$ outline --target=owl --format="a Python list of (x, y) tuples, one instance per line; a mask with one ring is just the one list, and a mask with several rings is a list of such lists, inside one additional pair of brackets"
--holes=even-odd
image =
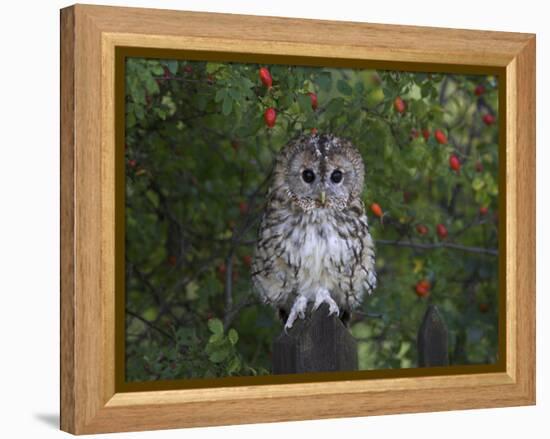
[(267, 201), (259, 229), (252, 265), (252, 279), (255, 290), (262, 300), (277, 308), (281, 317), (285, 322), (285, 331), (292, 327), (297, 318), (303, 319), (310, 303), (314, 311), (323, 303), (328, 304), (329, 314), (338, 314), (346, 324), (352, 311), (360, 305), (365, 294), (371, 294), (376, 287), (375, 252), (361, 195), (363, 190), (365, 172), (362, 158), (359, 152), (351, 142), (330, 134), (320, 135), (305, 135), (297, 138), (283, 147), (276, 158), (270, 187), (267, 194)]

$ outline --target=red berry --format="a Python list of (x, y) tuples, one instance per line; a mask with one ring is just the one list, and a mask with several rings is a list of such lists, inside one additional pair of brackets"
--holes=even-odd
[(456, 155), (452, 154), (449, 158), (449, 165), (452, 170), (457, 172), (460, 170), (461, 166), (460, 160), (459, 159)]
[(481, 96), (485, 91), (485, 87), (482, 85), (480, 84), (476, 86), (474, 90), (474, 94), (477, 96)]
[(480, 303), (479, 306), (479, 311), (482, 313), (486, 313), (488, 312), (490, 308), (488, 303)]
[(249, 255), (244, 255), (242, 259), (244, 265), (248, 267), (250, 267), (252, 262), (252, 257)]
[(475, 170), (478, 172), (483, 172), (483, 165), (479, 160), (477, 163), (476, 161)]
[(401, 97), (396, 97), (394, 101), (394, 106), (395, 110), (399, 113), (404, 113), (406, 108), (406, 104), (405, 103)]
[(130, 159), (132, 160), (128, 160), (128, 165), (133, 168), (135, 168), (137, 165), (137, 161), (134, 159)]
[(313, 127), (315, 128), (311, 128), (311, 133), (312, 135), (316, 135), (318, 132), (317, 128)]
[(177, 257), (172, 255), (168, 257), (167, 262), (170, 266), (176, 266), (177, 262)]
[(275, 124), (277, 116), (276, 111), (274, 108), (270, 107), (271, 108), (266, 109), (264, 113), (264, 118), (266, 125), (270, 128), (272, 128)]
[(425, 140), (428, 141), (430, 136), (430, 130), (426, 128), (425, 127), (422, 131), (422, 134)]
[(311, 101), (311, 105), (313, 110), (316, 110), (318, 106), (318, 98), (316, 94), (314, 93), (308, 93), (310, 97)]
[(375, 216), (382, 217), (383, 215), (383, 213), (382, 209), (379, 204), (375, 203), (372, 203), (370, 207), (371, 210)]
[(441, 223), (436, 225), (436, 231), (438, 235), (441, 239), (445, 239), (448, 235), (448, 231), (446, 227), (442, 224)]
[(419, 234), (423, 236), (427, 234), (429, 230), (428, 229), (424, 224), (417, 224), (416, 226), (416, 230)]
[(239, 203), (239, 210), (242, 216), (248, 213), (249, 207), (247, 203), (243, 201)]
[(484, 123), (488, 126), (493, 124), (496, 120), (496, 119), (492, 114), (488, 113), (484, 115), (482, 119)]
[(434, 136), (436, 140), (439, 144), (447, 144), (447, 138), (443, 131), (439, 129), (436, 129), (434, 132)]
[(431, 288), (431, 286), (430, 282), (426, 279), (421, 279), (415, 286), (415, 290), (416, 294), (420, 297), (424, 297), (428, 296)]
[(483, 206), (479, 208), (479, 213), (482, 215), (486, 215), (489, 211), (488, 207), (484, 206)]
[(272, 87), (272, 78), (270, 73), (268, 69), (264, 67), (261, 67), (259, 71), (260, 80), (268, 89)]

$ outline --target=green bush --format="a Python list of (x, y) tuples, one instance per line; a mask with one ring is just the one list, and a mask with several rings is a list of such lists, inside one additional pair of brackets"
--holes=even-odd
[[(293, 137), (303, 132), (333, 133), (350, 139), (362, 151), (367, 173), (364, 200), (367, 206), (378, 203), (382, 217), (369, 210), (369, 220), (377, 248), (378, 288), (351, 321), (351, 331), (359, 341), (360, 369), (415, 367), (417, 361), (415, 343), (417, 330), (428, 303), (437, 304), (449, 327), (451, 364), (495, 363), (497, 357), (498, 285), (498, 85), (495, 77), (267, 65), (273, 86), (260, 80), (258, 65), (130, 58), (126, 64), (126, 372), (128, 381), (261, 374), (271, 373), (271, 342), (283, 328), (271, 308), (260, 304), (251, 289), (250, 262), (274, 156)], [(266, 121), (264, 114), (269, 107), (275, 109), (275, 120)]]

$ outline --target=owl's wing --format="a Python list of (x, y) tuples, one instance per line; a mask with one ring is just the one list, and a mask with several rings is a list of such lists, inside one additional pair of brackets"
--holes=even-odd
[(254, 289), (264, 302), (282, 306), (287, 303), (295, 288), (293, 280), (291, 261), (285, 259), (286, 250), (285, 245), (285, 231), (288, 227), (287, 222), (289, 215), (284, 209), (278, 209), (268, 206), (262, 218), (252, 264), (252, 278)]
[(358, 198), (345, 213), (345, 218), (340, 221), (341, 227), (341, 233), (346, 236), (346, 242), (348, 259), (342, 263), (337, 267), (339, 272), (334, 275), (340, 277), (339, 285), (341, 286), (341, 292), (344, 296), (341, 301), (348, 310), (356, 308), (362, 303), (365, 293), (370, 295), (376, 287), (377, 281), (375, 267), (375, 253), (374, 244), (369, 230), (368, 221), (362, 201)]

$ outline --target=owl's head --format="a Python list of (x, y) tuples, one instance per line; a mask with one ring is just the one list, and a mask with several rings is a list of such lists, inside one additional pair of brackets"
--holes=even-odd
[(284, 188), (292, 201), (305, 210), (320, 208), (344, 209), (350, 201), (360, 196), (363, 189), (364, 179), (364, 166), (362, 158), (359, 152), (351, 142), (326, 133), (325, 135), (310, 135), (302, 136), (292, 141), (281, 150), (275, 168), (275, 187)]

